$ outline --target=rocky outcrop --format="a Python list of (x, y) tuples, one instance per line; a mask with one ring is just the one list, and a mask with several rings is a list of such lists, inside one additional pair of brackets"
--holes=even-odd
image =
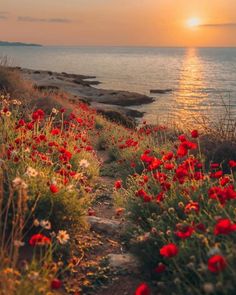
[(115, 122), (129, 128), (134, 128), (136, 127), (136, 123), (134, 119), (118, 111), (114, 110), (98, 110), (98, 113), (101, 113), (104, 117), (113, 122)]
[(110, 254), (107, 256), (109, 265), (112, 268), (116, 270), (118, 269), (127, 270), (133, 273), (138, 271), (139, 269), (139, 264), (137, 260), (132, 254), (127, 253), (125, 254)]
[(110, 235), (117, 234), (119, 233), (122, 227), (123, 226), (121, 222), (114, 220), (93, 216), (89, 216), (88, 215), (87, 220), (90, 225), (91, 229), (97, 232), (101, 233), (105, 233)]
[(152, 89), (151, 88), (150, 93), (159, 94), (166, 94), (166, 93), (174, 91), (171, 89)]
[(78, 75), (74, 74), (69, 74), (64, 72), (60, 73), (48, 71), (37, 71), (29, 69), (19, 69), (26, 79), (33, 80), (38, 87), (45, 87), (45, 85), (48, 85), (60, 88), (62, 90), (89, 100), (95, 102), (106, 104), (122, 106), (127, 106), (144, 104), (151, 103), (154, 99), (151, 97), (141, 94), (133, 92), (117, 90), (111, 90), (96, 88), (92, 85), (97, 85), (101, 82), (92, 79), (97, 78), (93, 76)]

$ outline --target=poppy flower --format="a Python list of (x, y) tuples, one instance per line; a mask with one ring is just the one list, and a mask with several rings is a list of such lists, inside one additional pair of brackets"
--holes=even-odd
[(205, 232), (206, 230), (206, 226), (202, 223), (200, 223), (196, 225), (195, 228), (196, 229), (202, 232)]
[(43, 110), (41, 109), (36, 110), (34, 113), (33, 111), (32, 118), (35, 122), (36, 121), (43, 120), (44, 116), (45, 115)]
[(185, 142), (186, 140), (186, 138), (184, 134), (180, 135), (178, 138), (181, 142)]
[(163, 160), (166, 161), (167, 160), (171, 160), (172, 159), (174, 155), (173, 152), (169, 152), (167, 153), (163, 156)]
[(56, 278), (54, 278), (51, 282), (51, 288), (54, 289), (60, 289), (62, 285), (62, 284), (61, 280), (60, 280)]
[(229, 161), (229, 165), (231, 168), (235, 168), (236, 166), (236, 161), (232, 160)]
[(219, 163), (211, 163), (210, 166), (211, 169), (215, 169), (219, 167)]
[(135, 292), (135, 295), (150, 295), (151, 293), (149, 286), (145, 283), (141, 283), (137, 288)]
[(152, 161), (148, 167), (149, 170), (154, 170), (158, 168), (158, 167), (162, 165), (162, 161), (159, 159), (154, 157), (152, 160)]
[(232, 222), (228, 219), (220, 219), (215, 226), (214, 230), (214, 234), (217, 235), (223, 234), (224, 235), (230, 234), (231, 232), (236, 231), (236, 224), (230, 223)]
[(172, 163), (165, 163), (164, 166), (164, 168), (168, 170), (172, 170), (174, 168), (174, 164)]
[(176, 245), (172, 243), (165, 245), (160, 249), (160, 254), (165, 257), (168, 258), (170, 258), (176, 256), (178, 253), (178, 249)]
[(143, 179), (144, 183), (147, 183), (149, 179), (147, 175), (143, 175)]
[(35, 234), (30, 238), (29, 242), (30, 246), (34, 247), (35, 246), (42, 246), (49, 245), (51, 242), (50, 238), (47, 237), (42, 234)]
[(51, 184), (50, 187), (50, 191), (55, 194), (56, 193), (60, 190), (59, 189), (55, 184)]
[(114, 187), (115, 185), (115, 189), (117, 189), (117, 190), (121, 188), (122, 186), (122, 181), (120, 180), (118, 180), (116, 181)]
[(181, 228), (180, 226), (176, 232), (175, 231), (176, 236), (182, 239), (185, 239), (191, 236), (194, 230), (193, 227), (189, 226), (181, 226)]
[(143, 162), (147, 163), (151, 163), (153, 161), (153, 157), (149, 156), (147, 156), (149, 155), (145, 153), (143, 154), (142, 154), (140, 158)]
[(95, 216), (96, 215), (96, 211), (91, 208), (89, 208), (88, 211), (88, 215), (91, 216)]
[(166, 269), (166, 265), (162, 264), (164, 263), (159, 263), (158, 265), (154, 270), (154, 272), (158, 274), (164, 272)]
[(160, 192), (156, 197), (157, 204), (158, 203), (159, 203), (163, 201), (164, 199), (164, 192)]
[(230, 182), (230, 178), (228, 177), (222, 177), (219, 182), (221, 186), (224, 186)]
[(197, 202), (190, 201), (185, 207), (184, 212), (188, 214), (194, 211), (194, 212), (198, 213), (199, 211), (199, 203)]
[(199, 136), (199, 134), (197, 130), (192, 130), (191, 133), (192, 138), (198, 138)]
[(222, 271), (226, 268), (227, 264), (225, 258), (223, 256), (219, 255), (215, 255), (211, 257), (210, 257), (208, 261), (208, 267), (209, 271), (213, 272), (214, 273), (218, 273)]
[(59, 130), (61, 129), (55, 128), (51, 130), (51, 134), (54, 135), (56, 135), (60, 134), (61, 131)]
[(210, 177), (213, 178), (218, 179), (222, 177), (223, 175), (223, 171), (222, 170), (218, 170), (220, 171), (212, 172), (210, 175)]
[(152, 199), (152, 196), (145, 194), (143, 197), (143, 201), (147, 203), (152, 201), (153, 197)]
[(188, 151), (185, 145), (184, 144), (180, 144), (177, 151), (177, 155), (180, 157), (182, 157), (186, 156)]

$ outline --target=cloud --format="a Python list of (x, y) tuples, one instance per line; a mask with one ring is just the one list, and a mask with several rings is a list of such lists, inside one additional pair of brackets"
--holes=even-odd
[(18, 21), (23, 22), (34, 22), (51, 23), (68, 23), (72, 22), (72, 20), (64, 18), (48, 18), (50, 19), (44, 18), (36, 18), (28, 16), (19, 16), (17, 19)]
[(207, 27), (211, 28), (209, 27), (215, 28), (213, 27), (220, 28), (236, 28), (236, 23), (232, 22), (233, 23), (211, 23), (199, 25), (202, 27)]

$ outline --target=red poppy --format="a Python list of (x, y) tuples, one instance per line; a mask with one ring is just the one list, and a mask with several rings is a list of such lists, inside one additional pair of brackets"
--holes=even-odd
[(220, 171), (212, 172), (210, 175), (210, 177), (213, 178), (218, 179), (222, 177), (223, 175), (223, 171), (222, 170), (218, 170)]
[(199, 134), (197, 130), (192, 130), (191, 133), (192, 138), (198, 138), (199, 136)]
[(25, 125), (25, 121), (22, 119), (21, 118), (18, 122), (17, 126), (15, 127), (18, 128), (23, 127)]
[(223, 205), (225, 205), (226, 201), (234, 199), (236, 199), (236, 193), (233, 186), (231, 185), (227, 186), (229, 187), (219, 187), (215, 186), (210, 188), (208, 191), (209, 198), (219, 200), (219, 202)]
[(232, 160), (229, 161), (229, 165), (231, 168), (235, 168), (236, 166), (236, 161)]
[(206, 230), (206, 226), (202, 223), (200, 223), (196, 225), (195, 228), (196, 229), (200, 231), (205, 232)]
[(170, 258), (176, 256), (178, 253), (178, 249), (176, 245), (172, 243), (165, 245), (160, 249), (160, 254), (165, 257), (168, 258)]
[(232, 222), (228, 219), (220, 219), (215, 226), (214, 230), (214, 234), (217, 235), (223, 234), (224, 235), (230, 234), (231, 232), (236, 231), (236, 224), (230, 223)]
[(143, 197), (143, 201), (147, 203), (152, 201), (153, 198), (151, 198), (153, 197), (147, 194), (146, 193)]
[(200, 180), (204, 179), (204, 174), (202, 172), (198, 171), (197, 170), (194, 174), (194, 179), (196, 180)]
[(56, 135), (60, 134), (61, 131), (59, 130), (61, 129), (55, 128), (51, 130), (51, 134), (54, 135)]
[(210, 167), (211, 169), (215, 169), (219, 167), (219, 164), (217, 163), (211, 163)]
[(182, 157), (186, 156), (188, 151), (185, 145), (184, 144), (180, 144), (177, 151), (177, 155), (180, 157)]
[(141, 283), (137, 288), (135, 292), (135, 295), (150, 295), (151, 293), (149, 286), (145, 283)]
[(210, 258), (209, 257), (208, 263), (208, 267), (209, 271), (214, 272), (212, 273), (217, 273), (225, 269), (227, 265), (225, 258), (220, 255), (215, 255)]
[(60, 190), (59, 189), (55, 184), (51, 184), (50, 186), (50, 190), (52, 193), (56, 193)]
[(187, 225), (185, 226), (181, 225), (176, 227), (179, 229), (175, 232), (176, 236), (182, 239), (185, 239), (191, 236), (194, 230), (193, 227)]
[(54, 289), (60, 289), (62, 285), (62, 284), (61, 280), (60, 280), (56, 278), (52, 280), (51, 283), (51, 288)]
[(168, 170), (172, 170), (174, 168), (174, 164), (172, 163), (165, 163), (164, 166), (164, 168)]
[(180, 135), (178, 138), (181, 142), (185, 142), (186, 140), (186, 138), (184, 134)]
[(36, 234), (32, 236), (29, 241), (30, 246), (42, 246), (50, 244), (51, 242), (50, 238), (47, 237), (42, 234)]
[(172, 159), (174, 155), (173, 152), (169, 152), (167, 153), (163, 156), (163, 160), (171, 160)]
[(151, 162), (149, 166), (148, 167), (149, 170), (155, 170), (156, 169), (164, 163), (159, 159), (154, 157)]
[(88, 215), (91, 216), (95, 216), (96, 215), (96, 211), (91, 208), (89, 208), (88, 211)]
[(143, 175), (143, 179), (144, 183), (147, 183), (149, 179), (147, 175)]
[(159, 203), (163, 201), (164, 199), (164, 192), (160, 192), (156, 197), (157, 204), (158, 203)]
[(159, 274), (160, 273), (164, 272), (166, 269), (166, 265), (162, 264), (164, 263), (159, 263), (157, 267), (154, 269), (155, 273)]
[(120, 189), (122, 186), (122, 181), (121, 180), (117, 180), (115, 183), (115, 185), (114, 185), (116, 189)]
[(221, 186), (224, 186), (230, 182), (230, 178), (228, 177), (225, 177), (221, 178), (219, 182)]
[(190, 201), (185, 207), (185, 208), (184, 212), (188, 214), (194, 211), (194, 212), (198, 213), (199, 211), (199, 203), (197, 202)]
[(149, 154), (145, 153), (143, 154), (142, 154), (140, 158), (143, 162), (147, 163), (151, 163), (153, 159), (154, 158), (147, 155)]
[(44, 116), (44, 111), (41, 109), (36, 110), (34, 113), (33, 111), (32, 118), (35, 122), (36, 121), (43, 120)]

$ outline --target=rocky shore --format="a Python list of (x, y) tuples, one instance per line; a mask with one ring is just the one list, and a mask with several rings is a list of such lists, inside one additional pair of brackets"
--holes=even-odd
[(134, 118), (142, 117), (143, 113), (129, 108), (132, 106), (150, 103), (154, 100), (153, 98), (139, 93), (116, 90), (109, 90), (93, 87), (100, 84), (100, 82), (95, 80), (96, 76), (90, 76), (71, 74), (64, 72), (60, 73), (49, 71), (27, 69), (18, 67), (17, 70), (19, 70), (25, 80), (33, 81), (34, 87), (43, 92), (56, 92), (63, 91), (69, 93), (75, 97), (90, 104), (94, 108), (108, 116), (113, 112), (119, 112), (123, 115)]

